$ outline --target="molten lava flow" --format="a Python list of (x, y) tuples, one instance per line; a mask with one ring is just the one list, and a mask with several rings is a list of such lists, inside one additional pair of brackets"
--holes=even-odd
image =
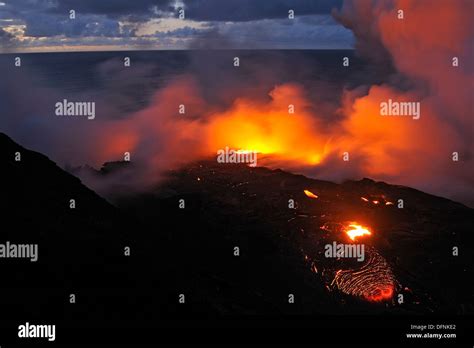
[(311, 198), (316, 199), (319, 197), (313, 193), (312, 192), (308, 190), (304, 190), (305, 195)]
[(358, 297), (368, 301), (375, 302), (390, 300), (395, 292), (396, 280), (391, 268), (385, 259), (373, 248), (368, 247), (366, 251), (368, 258), (367, 262), (357, 269), (338, 270), (331, 284), (336, 286), (339, 290), (346, 294)]
[(383, 301), (384, 300), (391, 299), (394, 291), (393, 286), (389, 285), (387, 285), (379, 288), (377, 288), (370, 294), (366, 294), (365, 298), (370, 301), (375, 302)]
[(351, 224), (347, 227), (349, 228), (345, 231), (351, 240), (355, 241), (355, 238), (366, 235), (371, 235), (371, 233), (367, 228), (357, 224)]
[[(381, 254), (373, 247), (365, 245), (364, 251), (365, 261), (354, 267), (354, 264), (348, 264), (343, 261), (338, 261), (337, 268), (332, 269), (334, 275), (330, 282), (330, 287), (327, 289), (335, 288), (347, 295), (354, 296), (366, 301), (375, 302), (379, 302), (389, 300), (394, 296), (396, 289), (399, 285), (393, 272), (389, 264)], [(349, 224), (328, 222), (319, 228), (329, 232), (346, 232), (353, 241), (358, 236), (372, 234), (368, 229), (354, 222)]]
[(360, 197), (362, 201), (366, 202), (370, 202), (375, 205), (384, 205), (388, 206), (389, 205), (393, 205), (394, 203), (390, 201), (388, 201), (386, 196), (382, 194), (377, 194), (379, 195), (372, 195), (366, 196), (370, 198), (362, 197)]

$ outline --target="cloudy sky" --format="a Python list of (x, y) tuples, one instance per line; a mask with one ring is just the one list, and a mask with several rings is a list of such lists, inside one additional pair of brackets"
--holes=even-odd
[[(335, 21), (330, 12), (335, 8), (340, 8), (342, 0), (154, 0), (0, 0), (0, 52), (67, 51), (149, 49), (230, 48), (320, 49), (325, 48), (342, 49), (353, 48), (354, 40), (353, 33)], [(288, 16), (290, 10), (294, 11), (295, 18), (289, 20)], [(70, 18), (70, 10), (75, 10), (75, 19)], [(184, 10), (184, 19), (179, 18), (180, 10)]]

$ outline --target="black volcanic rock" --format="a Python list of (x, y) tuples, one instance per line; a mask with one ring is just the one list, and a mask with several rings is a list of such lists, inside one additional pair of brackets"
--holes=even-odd
[[(357, 313), (375, 314), (472, 313), (473, 293), (472, 230), (473, 210), (457, 203), (412, 189), (365, 179), (338, 184), (308, 178), (279, 170), (216, 163), (208, 161), (189, 164), (178, 170), (170, 171), (166, 179), (148, 193), (122, 192), (114, 197), (115, 207), (83, 185), (80, 180), (62, 170), (45, 156), (23, 148), (4, 135), (0, 135), (0, 160), (2, 164), (2, 232), (0, 242), (39, 243), (39, 260), (36, 264), (23, 260), (0, 260), (0, 271), (10, 280), (1, 290), (1, 305), (7, 318), (50, 318), (94, 321), (155, 320), (252, 315), (332, 314)], [(396, 290), (405, 295), (405, 304), (399, 305), (395, 300), (378, 304), (366, 302), (340, 293), (328, 284), (335, 269), (320, 256), (325, 243), (332, 239), (322, 225), (355, 220), (374, 229), (373, 236), (365, 242), (377, 250), (392, 268), (401, 286)], [(124, 166), (121, 162), (96, 175), (106, 181)], [(72, 308), (68, 301), (68, 293), (77, 293), (78, 301)], [(124, 245), (132, 245), (132, 255), (128, 258), (123, 256)], [(384, 203), (404, 200), (404, 209)], [(306, 189), (318, 195), (319, 199), (311, 199), (302, 192)], [(178, 294), (186, 294), (186, 306), (178, 304)], [(452, 246), (459, 246), (459, 257), (452, 256)], [(288, 294), (295, 294), (295, 304), (288, 304)], [(70, 198), (76, 199), (76, 209), (69, 209)], [(15, 152), (21, 152), (21, 163), (14, 160)], [(179, 209), (179, 199), (185, 199), (185, 209)], [(240, 256), (234, 256), (234, 246), (240, 247)], [(293, 210), (287, 206), (292, 198), (296, 205)]]
[[(75, 293), (80, 304), (89, 301), (94, 304), (94, 299), (101, 291), (93, 292), (90, 288), (112, 287), (123, 283), (128, 278), (127, 261), (124, 255), (124, 246), (130, 245), (133, 226), (119, 211), (105, 200), (83, 185), (79, 179), (65, 172), (45, 156), (22, 147), (0, 132), (1, 193), (0, 197), (2, 212), (0, 243), (38, 244), (39, 252), (37, 263), (22, 259), (0, 259), (0, 272), (7, 282), (3, 282), (1, 289), (2, 313), (5, 318), (61, 317), (68, 305), (69, 294)], [(100, 317), (104, 315), (104, 304), (98, 303), (89, 307), (82, 307), (83, 315)], [(70, 209), (70, 199), (75, 199), (76, 209)], [(18, 152), (21, 157), (20, 161), (14, 160)]]
[[(168, 236), (162, 255), (178, 255), (168, 266), (168, 271), (184, 289), (196, 283), (189, 291), (199, 294), (199, 301), (208, 301), (218, 312), (295, 313), (377, 313), (381, 311), (397, 313), (443, 313), (460, 314), (473, 312), (473, 248), (474, 238), (472, 231), (474, 216), (473, 210), (460, 204), (406, 187), (392, 185), (367, 179), (347, 182), (339, 185), (281, 171), (205, 161), (188, 165), (181, 169), (170, 172), (168, 180), (160, 184), (156, 191), (143, 196), (125, 197), (119, 202), (120, 206)], [(355, 300), (328, 288), (320, 269), (331, 271), (320, 254), (329, 239), (324, 239), (321, 227), (329, 223), (338, 224), (348, 221), (356, 221), (371, 228), (374, 232), (372, 238), (363, 241), (377, 250), (389, 263), (399, 282), (397, 294), (404, 294), (404, 303), (399, 305), (396, 296), (390, 303), (374, 304)], [(286, 296), (290, 293), (297, 293), (298, 300), (294, 306), (287, 305)], [(317, 194), (319, 199), (307, 198), (303, 192), (305, 188)], [(240, 246), (242, 256), (232, 256), (233, 246)], [(186, 209), (178, 209), (178, 199), (185, 199)], [(288, 199), (295, 199), (296, 209), (288, 209)], [(459, 256), (453, 256), (452, 249), (456, 245), (459, 249)], [(398, 199), (403, 199), (404, 208), (398, 208)], [(315, 264), (320, 268), (317, 275), (312, 270)], [(257, 309), (256, 304), (266, 304)], [(230, 305), (239, 303), (236, 309)]]

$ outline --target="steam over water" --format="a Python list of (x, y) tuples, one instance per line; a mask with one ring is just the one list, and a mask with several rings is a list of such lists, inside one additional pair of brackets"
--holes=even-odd
[[(396, 69), (389, 64), (374, 64), (356, 57), (354, 51), (334, 50), (308, 50), (194, 51), (105, 52), (40, 54), (24, 55), (22, 69), (11, 68), (12, 55), (0, 55), (1, 74), (8, 83), (0, 85), (0, 100), (4, 117), (0, 120), (0, 130), (26, 146), (46, 154), (63, 166), (72, 167), (86, 165), (97, 167), (108, 161), (122, 160), (126, 151), (140, 168), (127, 183), (137, 188), (159, 181), (163, 171), (193, 160), (215, 156), (216, 152), (227, 147), (259, 152), (258, 165), (282, 168), (315, 177), (335, 181), (367, 177), (410, 186), (469, 204), (473, 186), (466, 174), (470, 163), (462, 161), (453, 167), (448, 147), (463, 150), (462, 138), (443, 144), (433, 142), (432, 137), (440, 136), (440, 125), (430, 120), (432, 110), (425, 108), (419, 120), (380, 117), (379, 102), (399, 97), (385, 85), (397, 76)], [(65, 100), (95, 103), (95, 120), (59, 118), (54, 114), (54, 104)], [(125, 69), (123, 62), (124, 57), (130, 57), (132, 64)], [(350, 66), (342, 68), (343, 57), (350, 58)], [(93, 188), (98, 184), (84, 177), (84, 181)], [(232, 63), (237, 55), (241, 65), (235, 68)], [(345, 162), (341, 158), (347, 152), (351, 159)], [(185, 106), (185, 115), (178, 112), (180, 105)], [(290, 103), (294, 108), (294, 114), (288, 115)]]

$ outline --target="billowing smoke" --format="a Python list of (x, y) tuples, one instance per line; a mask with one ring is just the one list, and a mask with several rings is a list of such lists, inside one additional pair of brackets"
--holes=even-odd
[[(474, 2), (467, 0), (433, 2), (428, 0), (416, 0), (355, 1), (347, 0), (340, 11), (334, 14), (338, 20), (353, 31), (357, 39), (356, 47), (359, 53), (376, 64), (393, 64), (399, 73), (392, 80), (380, 85), (371, 86), (366, 95), (356, 96), (349, 92), (349, 102), (344, 105), (345, 120), (342, 125), (349, 135), (347, 146), (364, 153), (366, 172), (375, 177), (413, 186), (427, 191), (457, 198), (472, 203), (474, 182), (472, 178), (473, 166), (472, 150), (473, 120), (474, 53), (473, 28), (470, 17), (474, 11)], [(419, 120), (381, 118), (377, 116), (380, 103), (389, 99), (403, 101), (418, 101), (421, 105), (421, 116)], [(459, 161), (452, 161), (453, 152), (459, 153)]]
[[(472, 108), (473, 66), (472, 27), (468, 16), (473, 13), (473, 2), (466, 0), (438, 2), (398, 0), (362, 1), (346, 1), (340, 11), (334, 13), (335, 18), (353, 31), (357, 39), (356, 50), (362, 59), (370, 63), (340, 91), (321, 77), (325, 73), (303, 54), (294, 53), (290, 62), (279, 52), (267, 53), (264, 60), (249, 57), (249, 53), (223, 51), (218, 53), (196, 52), (186, 68), (158, 84), (142, 108), (125, 112), (117, 107), (132, 92), (137, 92), (132, 81), (146, 79), (150, 75), (149, 66), (134, 67), (132, 74), (117, 70), (118, 78), (110, 87), (106, 96), (89, 91), (73, 94), (70, 99), (108, 101), (102, 103), (101, 117), (93, 121), (31, 121), (33, 112), (65, 97), (58, 90), (34, 88), (9, 72), (10, 78), (23, 86), (22, 96), (13, 96), (15, 89), (7, 90), (12, 115), (0, 123), (7, 134), (14, 134), (19, 141), (51, 156), (62, 164), (72, 160), (75, 164), (86, 163), (97, 167), (107, 161), (121, 160), (126, 152), (130, 153), (135, 172), (128, 177), (109, 175), (107, 180), (124, 181), (136, 188), (144, 188), (157, 182), (167, 170), (201, 158), (215, 158), (217, 151), (226, 147), (258, 151), (258, 165), (278, 167), (324, 179), (338, 181), (366, 177), (409, 186), (471, 204), (474, 194), (472, 147)], [(420, 108), (418, 116), (381, 116), (381, 103), (390, 102), (419, 103)], [(25, 92), (38, 103), (13, 105), (12, 100), (23, 98)], [(103, 183), (82, 174), (88, 184), (103, 191)], [(229, 64), (237, 53), (241, 59), (241, 66), (235, 69)], [(112, 61), (100, 67), (110, 72), (117, 62)], [(43, 139), (35, 144), (34, 137)], [(385, 71), (381, 76), (373, 71)], [(179, 113), (182, 105), (186, 113)]]

